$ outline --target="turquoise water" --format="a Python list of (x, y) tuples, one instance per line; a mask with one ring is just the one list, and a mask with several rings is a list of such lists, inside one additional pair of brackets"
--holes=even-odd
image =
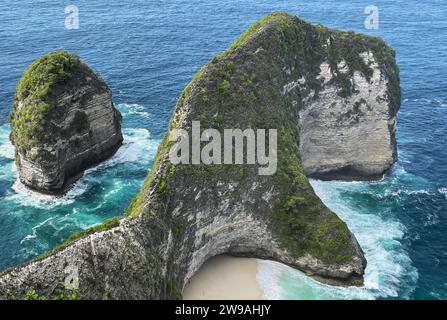
[[(0, 269), (20, 263), (47, 250), (66, 239), (71, 233), (99, 223), (110, 217), (121, 214), (138, 190), (151, 165), (159, 142), (166, 130), (168, 120), (179, 94), (199, 68), (222, 50), (253, 22), (273, 10), (287, 10), (315, 23), (323, 23), (334, 28), (349, 29), (381, 36), (396, 49), (401, 72), (403, 99), (398, 121), (398, 142), (399, 160), (388, 177), (379, 182), (359, 183), (313, 181), (313, 186), (325, 203), (343, 218), (357, 237), (368, 258), (364, 288), (340, 288), (322, 285), (285, 266), (270, 262), (263, 263), (258, 277), (268, 297), (296, 299), (369, 298), (447, 299), (447, 149), (445, 145), (447, 112), (447, 5), (444, 0), (420, 1), (373, 1), (380, 11), (380, 30), (364, 29), (364, 8), (371, 3), (363, 1), (306, 1), (286, 0), (273, 2), (250, 0), (241, 1), (193, 0), (188, 1), (120, 0), (75, 1), (80, 13), (80, 30), (64, 30), (64, 6), (68, 1), (25, 0), (21, 1), (3, 0), (0, 4)], [(65, 197), (57, 198), (39, 195), (28, 191), (18, 182), (13, 160), (13, 149), (8, 140), (9, 130), (7, 119), (12, 103), (15, 85), (28, 64), (47, 52), (63, 48), (76, 52), (105, 78), (112, 89), (115, 103), (124, 115), (125, 144), (114, 157), (86, 174)]]

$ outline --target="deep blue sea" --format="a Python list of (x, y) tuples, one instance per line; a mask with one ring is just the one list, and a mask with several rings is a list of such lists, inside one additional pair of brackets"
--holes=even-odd
[[(139, 189), (150, 167), (176, 101), (183, 88), (202, 65), (224, 49), (253, 22), (271, 11), (286, 10), (312, 22), (381, 36), (396, 50), (403, 92), (402, 106), (398, 118), (398, 144), (399, 160), (389, 176), (378, 182), (311, 182), (327, 205), (346, 221), (365, 251), (368, 262), (364, 288), (341, 288), (322, 285), (289, 268), (273, 262), (263, 262), (258, 277), (268, 298), (307, 299), (357, 298), (370, 299), (447, 299), (447, 34), (447, 4), (445, 0), (351, 1), (308, 1), (286, 0), (277, 1), (181, 0), (75, 0), (71, 1), (25, 0), (20, 1), (2, 0), (0, 4), (0, 269), (20, 263), (61, 243), (72, 233), (99, 223), (108, 218), (122, 213)], [(29, 192), (18, 182), (9, 135), (8, 115), (11, 109), (15, 86), (27, 66), (38, 57), (57, 49), (73, 51), (102, 75), (112, 89), (115, 103), (124, 116), (124, 145), (112, 159), (89, 171), (63, 199)], [(364, 28), (365, 6), (375, 4), (379, 10), (379, 30), (371, 30)], [(65, 5), (79, 6), (79, 30), (65, 30)]]

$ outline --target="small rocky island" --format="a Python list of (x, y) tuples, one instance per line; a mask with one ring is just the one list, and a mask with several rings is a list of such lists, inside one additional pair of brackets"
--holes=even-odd
[(80, 176), (85, 169), (107, 159), (116, 152), (123, 140), (121, 129), (121, 114), (113, 107), (111, 90), (103, 80), (74, 54), (63, 51), (57, 51), (46, 55), (33, 62), (28, 68), (18, 83), (13, 110), (10, 116), (11, 126), (11, 138), (16, 150), (16, 162), (21, 182), (32, 189), (45, 193), (56, 194), (63, 193), (70, 184)]
[[(76, 297), (92, 299), (180, 299), (186, 283), (207, 259), (220, 254), (228, 254), (276, 260), (298, 269), (317, 280), (334, 285), (362, 285), (366, 261), (358, 242), (345, 223), (318, 198), (308, 180), (308, 176), (342, 179), (374, 179), (385, 173), (396, 159), (395, 120), (400, 104), (399, 74), (393, 50), (379, 38), (312, 25), (296, 17), (283, 12), (275, 12), (263, 18), (246, 31), (226, 50), (203, 67), (181, 94), (170, 122), (168, 133), (160, 146), (153, 166), (140, 192), (134, 199), (122, 218), (116, 218), (74, 236), (64, 244), (26, 264), (4, 272), (0, 277), (0, 298), (20, 298), (29, 293), (55, 299), (67, 290), (61, 283), (75, 283)], [(193, 121), (200, 121), (202, 128), (274, 128), (278, 130), (277, 172), (270, 176), (258, 175), (258, 165), (173, 165), (167, 156), (173, 143), (168, 137), (175, 128), (190, 129)]]

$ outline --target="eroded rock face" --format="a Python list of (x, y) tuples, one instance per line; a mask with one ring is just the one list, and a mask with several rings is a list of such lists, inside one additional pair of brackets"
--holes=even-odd
[[(399, 98), (398, 77), (392, 50), (380, 39), (313, 26), (287, 13), (273, 13), (259, 21), (248, 30), (228, 49), (205, 66), (184, 90), (175, 108), (168, 134), (161, 144), (152, 170), (139, 193), (126, 212), (127, 217), (83, 234), (81, 238), (38, 260), (5, 273), (0, 279), (0, 296), (11, 298), (22, 296), (31, 289), (51, 298), (60, 293), (60, 283), (69, 280), (74, 270), (79, 280), (79, 296), (89, 299), (148, 299), (181, 298), (182, 288), (207, 259), (223, 253), (271, 259), (290, 265), (323, 282), (338, 285), (362, 285), (366, 260), (355, 237), (337, 215), (328, 209), (315, 194), (306, 176), (311, 167), (316, 172), (324, 171), (324, 161), (314, 162), (307, 152), (313, 153), (312, 144), (317, 148), (327, 141), (315, 139), (322, 125), (337, 123), (325, 109), (330, 110), (331, 104), (324, 106), (325, 101), (336, 103), (334, 117), (347, 113), (355, 107), (351, 104), (364, 97), (365, 102), (354, 111), (359, 122), (352, 122), (352, 129), (360, 133), (363, 123), (366, 131), (393, 118), (394, 110), (389, 117), (384, 115), (384, 104), (372, 104), (372, 100), (389, 99), (397, 111)], [(258, 175), (259, 165), (173, 165), (168, 158), (168, 153), (174, 142), (168, 140), (174, 128), (191, 129), (192, 121), (200, 121), (203, 129), (248, 128), (276, 129), (278, 133), (277, 170), (273, 176)], [(336, 143), (345, 148), (335, 154), (336, 163), (356, 160), (356, 156), (344, 150), (354, 150), (353, 146), (345, 146), (342, 140)], [(364, 52), (379, 65), (365, 63)], [(368, 134), (365, 139), (376, 143), (375, 135)], [(369, 91), (378, 93), (378, 97), (366, 96)], [(389, 85), (377, 88), (378, 80)], [(368, 106), (379, 110), (365, 112)], [(348, 119), (340, 130), (347, 130)], [(361, 157), (372, 159), (374, 155), (369, 154)], [(375, 149), (364, 149), (369, 153)], [(322, 153), (330, 159), (329, 153)]]
[(12, 140), (16, 148), (16, 161), (21, 182), (31, 188), (46, 193), (60, 193), (88, 167), (97, 164), (113, 155), (123, 140), (121, 132), (121, 114), (113, 107), (111, 91), (103, 80), (76, 56), (63, 51), (59, 51), (47, 55), (35, 61), (27, 70), (17, 86), (16, 99), (11, 117)]
[(397, 159), (397, 154), (395, 137), (396, 125), (396, 115), (399, 105), (398, 101), (394, 101), (393, 95), (399, 92), (399, 84), (393, 76), (397, 71), (396, 66), (379, 64), (372, 51), (355, 52), (371, 70), (368, 76), (355, 69), (350, 79), (353, 92), (348, 96), (340, 95), (337, 86), (330, 82), (339, 74), (347, 74), (350, 68), (342, 58), (334, 69), (327, 61), (321, 62), (319, 78), (323, 80), (323, 88), (318, 94), (318, 99), (308, 99), (299, 115), (300, 141), (300, 150), (305, 171), (308, 176), (324, 179), (363, 180), (381, 178)]

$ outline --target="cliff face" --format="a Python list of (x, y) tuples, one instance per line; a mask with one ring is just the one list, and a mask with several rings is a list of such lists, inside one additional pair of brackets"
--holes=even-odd
[[(287, 13), (273, 13), (259, 21), (248, 30), (228, 49), (205, 66), (194, 78), (181, 95), (171, 120), (168, 134), (160, 146), (154, 165), (140, 192), (127, 210), (126, 217), (82, 233), (79, 240), (73, 240), (38, 260), (5, 273), (0, 278), (0, 294), (5, 297), (20, 297), (32, 289), (45, 296), (54, 297), (62, 290), (59, 286), (74, 270), (79, 282), (79, 293), (82, 298), (105, 299), (121, 298), (146, 299), (179, 298), (186, 283), (208, 258), (224, 253), (272, 259), (288, 264), (323, 282), (339, 285), (361, 285), (366, 261), (354, 236), (343, 222), (320, 201), (309, 184), (306, 174), (339, 172), (338, 167), (326, 165), (325, 158), (332, 159), (327, 151), (317, 163), (311, 154), (329, 142), (321, 138), (323, 123), (330, 123), (332, 132), (338, 133), (335, 119), (344, 115), (353, 121), (343, 120), (341, 130), (348, 132), (348, 122), (352, 131), (364, 134), (363, 141), (368, 144), (368, 136), (377, 147), (359, 149), (348, 139), (336, 142), (343, 147), (335, 150), (336, 165), (342, 167), (353, 162), (361, 164), (365, 170), (356, 170), (355, 176), (369, 179), (378, 167), (390, 166), (394, 156), (393, 119), (399, 104), (398, 76), (392, 50), (380, 39), (313, 26)], [(220, 131), (229, 128), (277, 129), (278, 133), (277, 172), (271, 176), (258, 174), (259, 165), (173, 165), (167, 156), (174, 142), (169, 141), (170, 135), (176, 127), (190, 131), (193, 121), (200, 121), (202, 129), (214, 128)], [(380, 124), (379, 136), (388, 134), (391, 161), (384, 150), (384, 164), (375, 159), (377, 149), (389, 150), (376, 141), (374, 124)], [(329, 96), (334, 97), (336, 105), (325, 104)], [(364, 60), (365, 56), (376, 61), (370, 64)], [(388, 117), (383, 109), (389, 104)], [(377, 97), (368, 97), (376, 92), (381, 92)]]
[[(323, 179), (362, 180), (381, 178), (397, 159), (396, 140), (395, 142), (396, 115), (400, 105), (400, 91), (398, 69), (394, 60), (394, 52), (376, 39), (367, 38), (352, 34), (343, 34), (335, 33), (328, 39), (324, 58), (320, 61), (319, 74), (315, 77), (321, 82), (322, 87), (310, 91), (310, 96), (305, 98), (304, 106), (299, 113), (300, 151), (306, 175)], [(301, 86), (298, 90), (302, 90), (302, 78), (288, 83), (287, 90)]]
[(96, 164), (109, 157), (117, 150), (123, 140), (121, 132), (121, 116), (112, 104), (112, 94), (106, 83), (76, 56), (63, 51), (59, 51), (47, 55), (33, 62), (24, 74), (17, 87), (16, 97), (11, 116), (12, 140), (16, 148), (16, 161), (22, 183), (41, 192), (50, 193), (62, 192), (69, 182), (89, 166)]

